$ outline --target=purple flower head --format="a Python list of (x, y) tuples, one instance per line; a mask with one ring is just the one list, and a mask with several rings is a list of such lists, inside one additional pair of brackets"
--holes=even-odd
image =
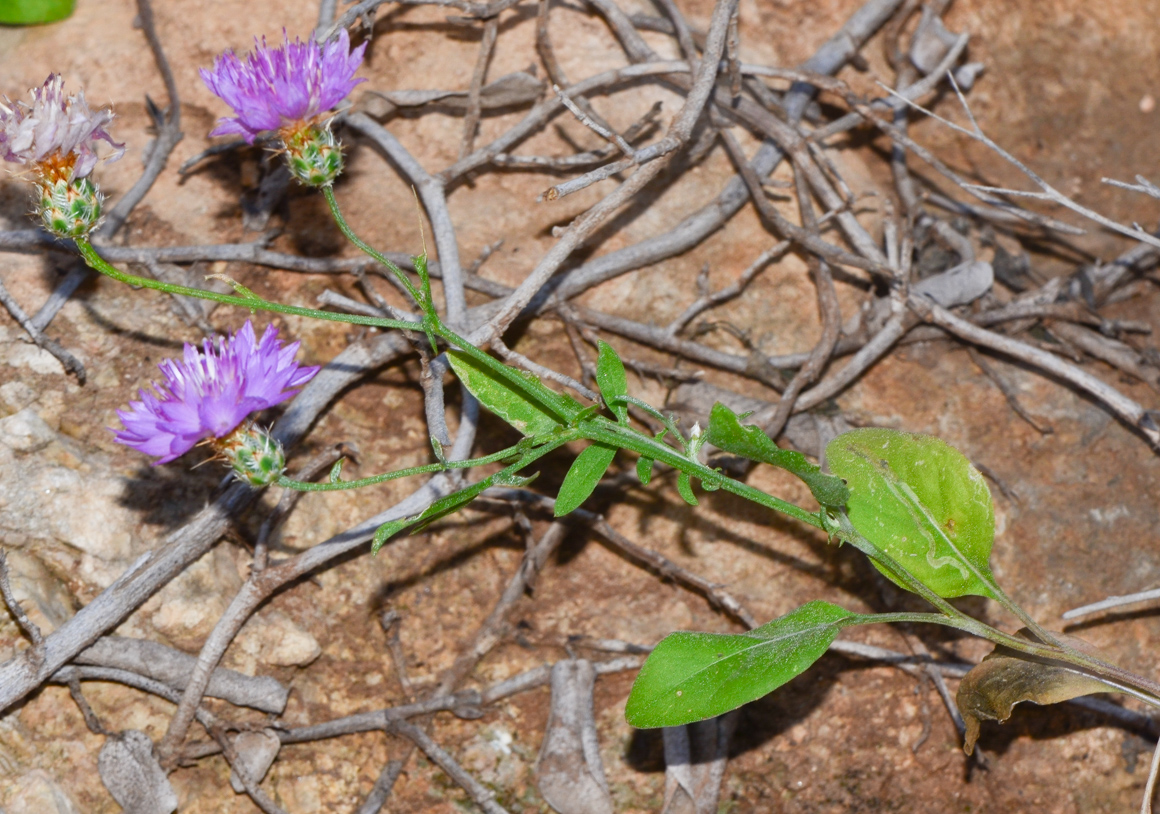
[(114, 439), (148, 455), (162, 456), (154, 464), (168, 463), (186, 452), (204, 438), (220, 439), (230, 434), (251, 414), (283, 402), (295, 394), (294, 388), (306, 384), (317, 372), (319, 367), (301, 367), (293, 360), (300, 345), (297, 341), (283, 347), (277, 338), (277, 328), (269, 326), (258, 341), (249, 320), (229, 339), (212, 344), (207, 338), (203, 353), (189, 343), (184, 346), (184, 362), (169, 358), (159, 364), (166, 381), (154, 385), (158, 393), (140, 390), (141, 401), (130, 402), (130, 409), (116, 411), (124, 427)]
[(244, 60), (231, 51), (218, 55), (212, 70), (201, 69), (200, 75), (210, 90), (234, 109), (236, 116), (221, 119), (210, 136), (233, 134), (240, 135), (252, 144), (260, 133), (309, 122), (337, 105), (364, 79), (352, 78), (362, 61), (366, 43), (351, 51), (348, 33), (343, 29), (337, 39), (321, 44), (313, 40), (290, 42), (284, 30), (284, 45), (279, 48), (268, 48), (264, 38)]
[(116, 160), (125, 152), (124, 145), (114, 142), (105, 128), (113, 120), (113, 113), (107, 107), (91, 111), (82, 92), (72, 96), (65, 96), (62, 76), (52, 73), (42, 87), (30, 90), (31, 103), (10, 101), (6, 96), (0, 106), (0, 154), (7, 161), (36, 165), (42, 176), (71, 181), (85, 177), (91, 173), (98, 159), (96, 148), (98, 140), (104, 140), (115, 150), (108, 160)]

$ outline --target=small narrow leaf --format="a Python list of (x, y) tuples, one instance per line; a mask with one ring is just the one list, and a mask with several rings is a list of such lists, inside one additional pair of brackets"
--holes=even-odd
[(627, 379), (624, 365), (612, 347), (601, 340), (598, 344), (598, 354), (596, 380), (603, 398), (620, 423), (628, 423), (627, 403), (615, 400), (616, 398), (627, 395)]
[[(955, 700), (965, 722), (964, 751), (970, 755), (979, 736), (981, 719), (1004, 722), (1009, 718), (1015, 705), (1027, 701), (1042, 705), (1053, 704), (1090, 694), (1117, 691), (1099, 679), (1081, 674), (1066, 664), (1042, 660), (1003, 646), (998, 646), (984, 660), (969, 671), (960, 684)], [(1075, 637), (1054, 633), (1064, 643), (1090, 655), (1100, 655), (1091, 644)], [(1016, 635), (1033, 641), (1025, 628)]]
[[(529, 387), (518, 389), (500, 378), (491, 370), (482, 366), (478, 361), (460, 351), (448, 350), (448, 356), (452, 369), (463, 384), (486, 408), (506, 421), (525, 436), (544, 435), (562, 426), (564, 422), (553, 413), (553, 400), (535, 398), (530, 391), (535, 391), (529, 380)], [(536, 380), (535, 387), (546, 389)], [(559, 395), (548, 391), (554, 399)]]
[(610, 465), (616, 453), (616, 448), (599, 443), (594, 443), (584, 449), (574, 461), (566, 475), (556, 500), (554, 512), (557, 517), (565, 515), (579, 507), (590, 495)]
[(688, 473), (678, 472), (677, 488), (680, 495), (690, 506), (698, 506), (698, 501), (693, 491), (690, 477)]
[(246, 299), (258, 302), (264, 302), (264, 300), (248, 288), (225, 274), (216, 273), (204, 276), (207, 281), (212, 279), (224, 282), (233, 288), (237, 294)]
[(342, 482), (341, 472), (345, 461), (345, 458), (340, 457), (334, 464), (330, 470), (328, 479), (330, 483), (338, 483)]
[(429, 436), (430, 443), (431, 443), (434, 455), (438, 462), (444, 466), (447, 466), (447, 460), (443, 448), (443, 444), (434, 436)]
[(651, 479), (652, 469), (654, 463), (653, 459), (641, 456), (637, 461), (636, 466), (636, 471), (639, 479), (642, 485), (648, 485)]
[(808, 669), (826, 650), (844, 625), (857, 616), (842, 608), (822, 601), (814, 601), (800, 607), (786, 615), (748, 633), (736, 635), (684, 632), (674, 633), (662, 640), (647, 659), (631, 690), (626, 709), (626, 719), (633, 727), (646, 728), (682, 725), (720, 715), (766, 695)]
[(981, 475), (962, 454), (938, 438), (886, 429), (867, 428), (851, 431), (835, 438), (827, 447), (827, 459), (832, 470), (848, 482), (850, 493), (846, 511), (854, 527), (926, 586), (944, 598), (972, 595), (994, 597), (989, 585), (995, 584), (988, 564), (994, 536), (994, 512), (989, 490)]
[(740, 417), (725, 405), (718, 402), (712, 408), (707, 435), (707, 442), (727, 452), (755, 461), (769, 464), (786, 470), (797, 476), (809, 487), (815, 498), (822, 506), (839, 507), (845, 504), (850, 492), (840, 478), (823, 474), (818, 466), (810, 463), (801, 452), (779, 448), (758, 426), (742, 426)]
[(388, 522), (378, 527), (374, 535), (372, 545), (372, 554), (376, 555), (388, 539), (418, 520), (415, 516), (408, 518), (404, 518), (397, 520)]
[(463, 508), (482, 492), (494, 484), (496, 478), (502, 474), (509, 477), (515, 469), (510, 467), (502, 472), (479, 481), (465, 488), (444, 497), (434, 502), (416, 518), (417, 531), (422, 529), (434, 522)]

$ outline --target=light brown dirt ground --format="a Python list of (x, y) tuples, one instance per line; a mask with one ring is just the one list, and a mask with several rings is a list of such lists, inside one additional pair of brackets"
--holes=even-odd
[[(935, 694), (901, 673), (826, 656), (812, 671), (744, 711), (721, 796), (723, 812), (991, 811), (1112, 812), (1135, 810), (1146, 771), (1149, 744), (1098, 717), (1066, 707), (1020, 709), (1006, 726), (983, 728), (988, 770), (967, 763)], [(1049, 626), (1069, 607), (1160, 582), (1157, 503), (1160, 463), (1141, 440), (1088, 400), (1015, 365), (996, 364), (1053, 434), (1041, 436), (1011, 413), (1000, 394), (957, 346), (936, 343), (906, 347), (839, 398), (840, 407), (865, 421), (938, 434), (996, 473), (1019, 497), (995, 493), (999, 532), (993, 564), (1009, 592)], [(156, 361), (200, 335), (175, 317), (166, 298), (100, 280), (84, 286), (49, 330), (87, 364), (91, 382), (82, 388), (24, 345), (17, 325), (0, 317), (0, 384), (23, 382), (35, 395), (35, 409), (62, 436), (34, 459), (8, 453), (0, 477), (29, 483), (27, 499), (0, 509), (0, 529), (41, 595), (33, 615), (43, 624), (85, 602), (209, 497), (221, 473), (178, 465), (152, 470), (135, 454), (110, 442), (113, 411), (154, 375)], [(946, 18), (950, 29), (972, 33), (970, 56), (988, 67), (969, 99), (985, 130), (1052, 183), (1115, 218), (1152, 224), (1157, 207), (1098, 181), (1152, 173), (1160, 155), (1157, 116), (1142, 99), (1160, 95), (1160, 3), (1127, 0), (1014, 3), (958, 0)], [(376, 611), (398, 609), (409, 670), (420, 688), (431, 685), (493, 606), (521, 555), (523, 541), (504, 520), (469, 513), (429, 534), (392, 543), (377, 559), (354, 558), (276, 596), (226, 657), (227, 666), (274, 675), (294, 688), (284, 721), (301, 725), (402, 700)], [(880, 605), (880, 584), (860, 557), (718, 492), (690, 510), (661, 482), (597, 504), (618, 529), (729, 589), (764, 620), (818, 597), (860, 610)], [(245, 49), (254, 35), (307, 34), (317, 14), (312, 1), (171, 0), (156, 5), (157, 23), (177, 76), (186, 138), (119, 239), (144, 246), (242, 239), (238, 188), (248, 167), (226, 158), (179, 182), (174, 168), (209, 144), (205, 135), (223, 108), (195, 76), (225, 46)], [(521, 634), (484, 660), (475, 677), (488, 682), (564, 655), (558, 643), (570, 633), (650, 644), (674, 629), (735, 630), (699, 597), (652, 577), (578, 532), (515, 611)], [(133, 183), (148, 139), (143, 95), (165, 98), (128, 0), (81, 0), (74, 18), (46, 29), (0, 30), (0, 89), (15, 98), (56, 70), (97, 103), (112, 102), (128, 154), (99, 173), (112, 199)], [(0, 807), (34, 812), (48, 782), (58, 784), (84, 813), (118, 810), (95, 773), (99, 744), (62, 688), (45, 688), (0, 721)], [(466, 262), (499, 237), (506, 241), (481, 273), (510, 284), (523, 278), (551, 242), (550, 231), (598, 199), (600, 187), (550, 205), (533, 203), (553, 176), (496, 171), (456, 187), (449, 202)], [(415, 366), (405, 363), (355, 387), (318, 422), (307, 449), (350, 440), (363, 451), (359, 475), (425, 462), (429, 456)], [(547, 690), (516, 696), (476, 723), (438, 717), (432, 734), (517, 811), (545, 810), (530, 775), (547, 716)], [(593, 290), (585, 300), (608, 310), (664, 324), (694, 298), (694, 275), (709, 261), (714, 288), (730, 282), (771, 240), (749, 207), (693, 252)], [(367, 88), (467, 88), (479, 35), (446, 25), (438, 11), (416, 8), (382, 15), (364, 72)], [(352, 810), (400, 743), (370, 734), (285, 748), (264, 786), (290, 812)], [(195, 650), (242, 579), (261, 512), (255, 512), (180, 582), (146, 604), (121, 630)], [(632, 675), (601, 678), (595, 700), (603, 755), (618, 811), (657, 811), (664, 787), (659, 736), (630, 730), (622, 715)], [(771, 352), (808, 349), (817, 333), (814, 298), (800, 261), (792, 257), (769, 270), (744, 297), (717, 312)], [(420, 232), (408, 188), (372, 148), (351, 138), (349, 168), (338, 191), (357, 230), (378, 247), (417, 252)], [(742, 39), (745, 59), (789, 66), (806, 58), (858, 5), (857, 0), (742, 0)], [(606, 252), (657, 232), (716, 193), (733, 170), (720, 148), (595, 249)], [(280, 538), (288, 549), (307, 547), (407, 494), (407, 484), (391, 484), (361, 493), (306, 496)], [(565, 72), (577, 79), (623, 60), (600, 21), (566, 6), (552, 16)], [(1080, 632), (1121, 664), (1154, 675), (1160, 618), (1143, 611)], [(274, 222), (286, 226), (274, 247), (315, 254), (347, 253), (319, 198), (295, 191)], [(226, 764), (214, 757), (171, 776), (185, 812), (250, 812), (253, 803), (228, 789)], [(89, 700), (108, 726), (162, 734), (172, 706), (114, 685), (88, 684)], [(436, 113), (391, 119), (388, 127), (430, 169), (455, 160), (461, 120)], [(435, 768), (418, 759), (397, 784), (390, 811), (461, 811), (466, 797)], [(308, 305), (327, 286), (355, 296), (352, 280), (297, 275), (234, 264), (223, 270), (265, 295)], [(0, 275), (17, 299), (35, 310), (68, 265), (58, 257), (3, 254)], [(1024, 183), (994, 156), (926, 121), (913, 131), (955, 165), (998, 185)], [(490, 77), (523, 69), (535, 60), (533, 16), (506, 16)], [(285, 319), (310, 363), (325, 362), (345, 346), (353, 329)], [(575, 362), (554, 323), (526, 329), (517, 347), (549, 365), (576, 373)], [(640, 86), (596, 102), (613, 123), (623, 127), (658, 97), (673, 114), (676, 96)], [(838, 155), (851, 176), (889, 187), (883, 155), (863, 140)], [(27, 194), (20, 180), (7, 179), (0, 208), (5, 228), (23, 228)], [(1160, 327), (1153, 294), (1109, 311)], [(1076, 253), (1034, 254), (1036, 268), (1050, 275), (1073, 269)], [(565, 152), (568, 146), (552, 127), (523, 145), (521, 152)], [(1157, 394), (1094, 364), (1092, 369), (1148, 406)], [(1125, 244), (1095, 232), (1074, 242), (1107, 259)], [(752, 482), (804, 502), (803, 489), (759, 470)], [(479, 143), (503, 131), (518, 113), (484, 117)], [(987, 649), (974, 641), (944, 641), (945, 652), (978, 659)], [(904, 650), (897, 632), (868, 628), (853, 635)], [(23, 645), (12, 623), (0, 621), (0, 657)], [(559, 129), (584, 147), (598, 141), (572, 120), (558, 119)], [(215, 328), (234, 329), (245, 315), (222, 308), (211, 315)], [(696, 25), (708, 24), (709, 1), (681, 4)], [(878, 41), (865, 50), (872, 70), (888, 76)], [(765, 396), (760, 385), (710, 374), (710, 379)], [(664, 399), (656, 382), (633, 380), (638, 395)], [(548, 463), (541, 484), (557, 483), (567, 461)], [(489, 419), (483, 443), (494, 447), (505, 431)], [(740, 349), (720, 331), (704, 341)], [(645, 358), (664, 359), (617, 340), (617, 346)], [(665, 38), (648, 34), (653, 47), (675, 53)], [(873, 75), (842, 74), (867, 89)], [(843, 291), (847, 310), (862, 295)], [(930, 737), (913, 751), (928, 720)]]

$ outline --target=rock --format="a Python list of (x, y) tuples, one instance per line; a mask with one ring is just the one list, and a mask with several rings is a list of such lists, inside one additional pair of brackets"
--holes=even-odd
[(5, 811), (9, 814), (79, 814), (78, 809), (64, 790), (42, 770), (32, 770), (14, 782), (15, 790)]
[(229, 601), (241, 585), (236, 567), (223, 546), (217, 546), (184, 571), (159, 593), (160, 605), (150, 618), (152, 627), (183, 649), (199, 650), (202, 643), (227, 607)]
[(126, 814), (171, 814), (178, 808), (178, 800), (168, 779), (153, 752), (153, 742), (143, 733), (136, 730), (127, 730), (122, 733), (108, 737), (98, 756), (98, 769), (103, 783)]
[[(256, 784), (261, 782), (277, 756), (281, 743), (276, 733), (271, 728), (259, 731), (243, 732), (234, 738), (234, 746), (238, 753), (242, 765), (252, 782)], [(239, 794), (245, 793), (245, 788), (235, 771), (231, 771), (230, 783), (235, 792)]]
[(0, 421), (0, 441), (15, 451), (25, 453), (34, 452), (44, 448), (55, 439), (56, 434), (49, 425), (44, 422), (31, 407), (26, 407)]
[(65, 371), (60, 362), (50, 353), (34, 345), (23, 342), (14, 342), (7, 348), (4, 358), (7, 364), (14, 367), (26, 367), (34, 372), (46, 375), (64, 375)]
[(236, 641), (236, 647), (252, 659), (271, 666), (304, 666), (315, 660), (322, 652), (316, 639), (309, 632), (299, 627), (287, 614), (274, 610), (252, 617), (243, 628)]
[(63, 583), (51, 574), (41, 561), (31, 553), (19, 550), (8, 550), (6, 554), (13, 594), (32, 622), (38, 626), (46, 635), (70, 619), (74, 612), (72, 597)]
[(10, 413), (14, 413), (26, 407), (36, 400), (36, 392), (24, 382), (13, 380), (0, 386), (0, 404)]

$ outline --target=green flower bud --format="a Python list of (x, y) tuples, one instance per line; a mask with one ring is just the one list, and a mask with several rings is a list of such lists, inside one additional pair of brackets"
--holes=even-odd
[(256, 488), (263, 487), (275, 482), (285, 471), (285, 455), (281, 444), (266, 431), (246, 421), (228, 436), (217, 441), (215, 445), (238, 479)]
[(85, 237), (100, 224), (102, 213), (103, 195), (89, 177), (72, 180), (58, 176), (48, 176), (39, 181), (40, 199), (37, 211), (46, 230), (59, 237), (72, 239)]
[(330, 186), (343, 169), (343, 159), (341, 146), (328, 126), (309, 125), (292, 133), (284, 135), (287, 160), (291, 173), (300, 183), (313, 187)]

